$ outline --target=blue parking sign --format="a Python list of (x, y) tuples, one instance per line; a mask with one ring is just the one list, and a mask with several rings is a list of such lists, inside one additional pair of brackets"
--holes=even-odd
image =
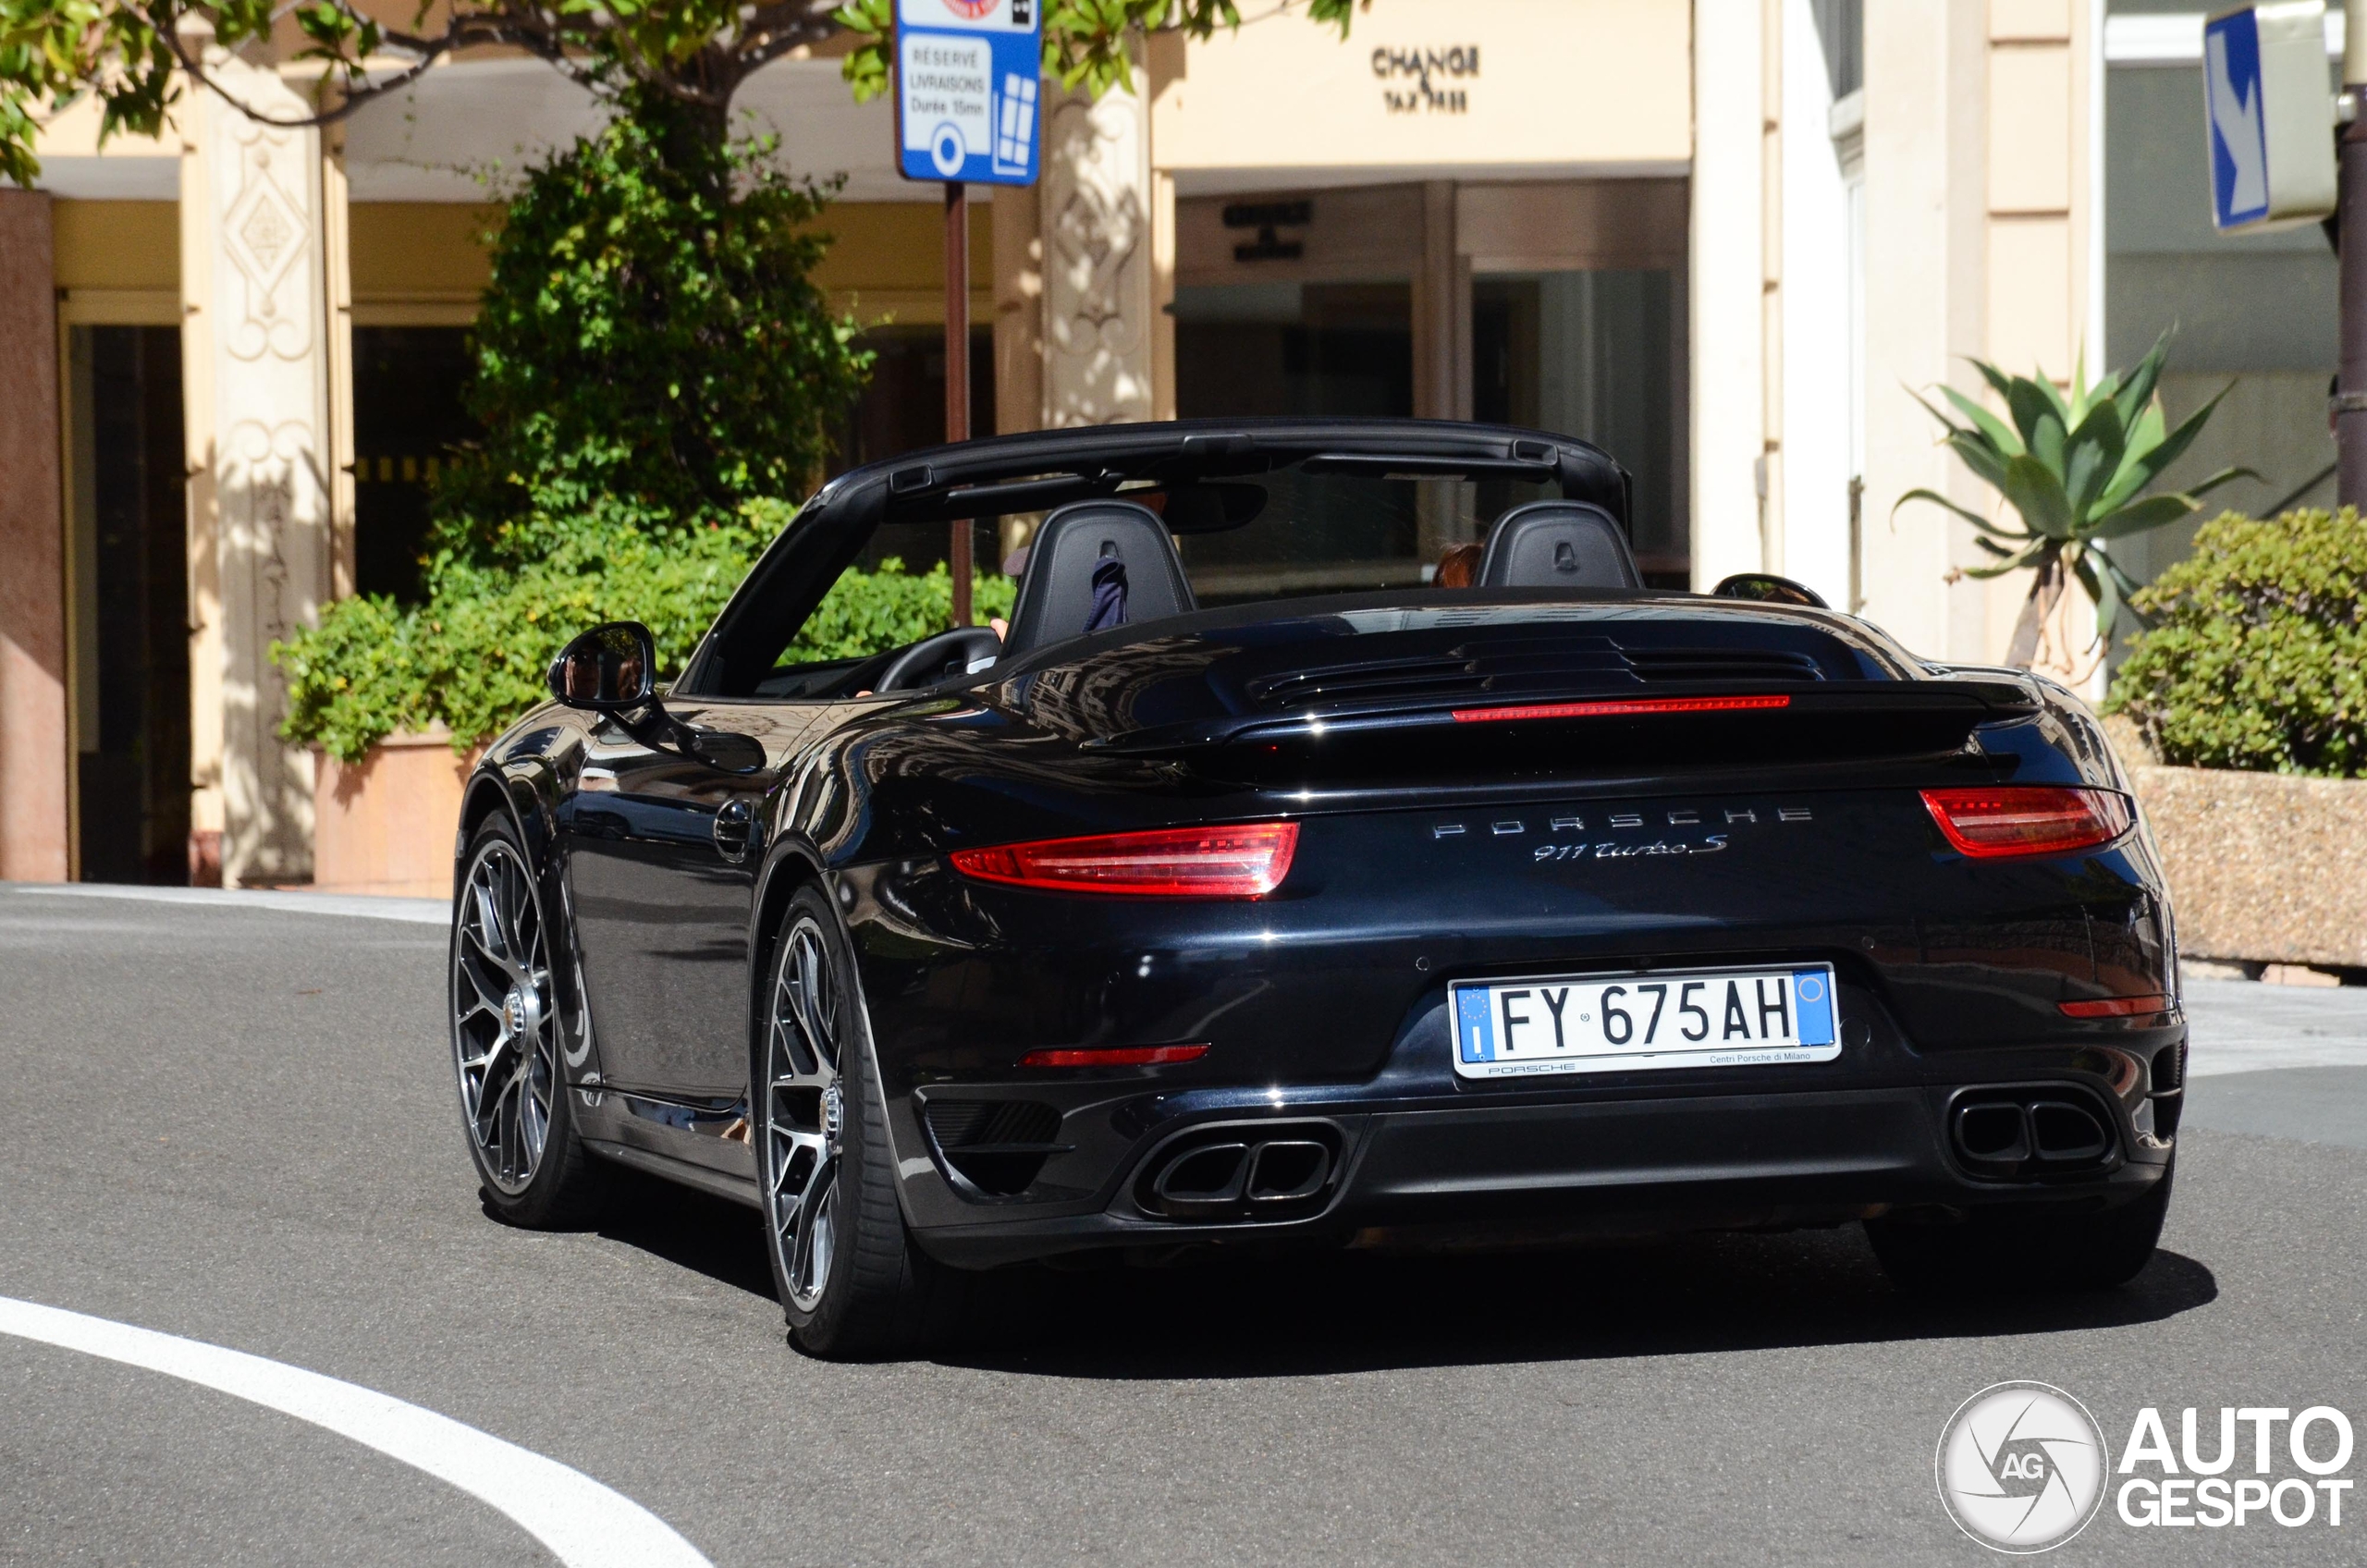
[(1033, 184), (1037, 179), (1042, 0), (899, 0), (896, 45), (898, 165), (904, 178), (916, 180), (1014, 185)]

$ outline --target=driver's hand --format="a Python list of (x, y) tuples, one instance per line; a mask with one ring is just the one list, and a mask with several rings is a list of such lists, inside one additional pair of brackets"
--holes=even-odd
[(988, 624), (1000, 641), (1007, 641), (1008, 628), (1009, 622), (1003, 618), (995, 617), (989, 619)]

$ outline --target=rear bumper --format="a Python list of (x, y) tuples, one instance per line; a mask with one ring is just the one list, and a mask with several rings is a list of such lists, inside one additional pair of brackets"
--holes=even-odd
[[(947, 1263), (975, 1268), (1085, 1250), (1437, 1243), (1539, 1236), (1626, 1235), (1837, 1223), (1904, 1207), (1967, 1210), (1995, 1204), (2058, 1203), (2105, 1208), (2140, 1197), (2165, 1170), (2170, 1144), (2153, 1134), (2151, 1110), (2069, 1080), (2033, 1085), (2048, 1093), (2083, 1095), (2111, 1116), (2115, 1149), (2079, 1174), (2029, 1181), (1984, 1181), (1967, 1172), (1947, 1141), (1949, 1111), (1965, 1092), (1994, 1093), (1994, 1084), (1690, 1096), (1576, 1102), (1389, 1108), (1321, 1098), (1297, 1105), (1268, 1095), (1253, 1115), (1245, 1106), (1181, 1118), (1147, 1138), (1101, 1206), (1054, 1214), (1016, 1204), (964, 1223), (920, 1228), (922, 1245)], [(1192, 1222), (1158, 1214), (1147, 1181), (1184, 1147), (1273, 1135), (1302, 1137), (1327, 1127), (1337, 1140), (1337, 1168), (1324, 1196), (1269, 1219), (1242, 1207), (1221, 1221)]]

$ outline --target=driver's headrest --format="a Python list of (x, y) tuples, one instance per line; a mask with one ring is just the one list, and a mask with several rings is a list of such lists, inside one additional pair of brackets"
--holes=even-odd
[(1644, 583), (1624, 532), (1606, 510), (1584, 502), (1555, 500), (1530, 503), (1505, 513), (1491, 528), (1478, 575), (1478, 587), (1602, 589), (1640, 589)]
[[(1003, 658), (1083, 634), (1096, 616), (1096, 570), (1110, 560), (1122, 565), (1122, 608), (1113, 624), (1132, 624), (1190, 612), (1197, 607), (1167, 529), (1159, 517), (1138, 502), (1107, 499), (1073, 503), (1051, 511), (1033, 536), (1004, 644)], [(1109, 580), (1115, 574), (1103, 570), (1104, 619), (1108, 617)]]

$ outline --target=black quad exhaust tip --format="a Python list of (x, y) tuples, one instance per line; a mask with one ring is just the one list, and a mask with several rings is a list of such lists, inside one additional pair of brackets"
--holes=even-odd
[(1276, 1204), (1300, 1202), (1318, 1194), (1328, 1182), (1332, 1161), (1331, 1150), (1324, 1143), (1310, 1139), (1272, 1140), (1257, 1145), (1252, 1157), (1245, 1189), (1251, 1203)]
[(1329, 1190), (1338, 1164), (1340, 1143), (1338, 1131), (1327, 1123), (1283, 1123), (1259, 1128), (1228, 1127), (1184, 1138), (1152, 1158), (1137, 1192), (1145, 1209), (1171, 1219), (1207, 1220), (1288, 1218), (1293, 1212), (1319, 1205)]
[(2085, 1106), (2063, 1101), (2038, 1101), (2030, 1105), (2030, 1117), (2034, 1143), (2040, 1160), (2061, 1164), (2092, 1164), (2101, 1162), (2111, 1147), (2111, 1136), (2094, 1113)]
[(1190, 1149), (1163, 1166), (1152, 1183), (1152, 1192), (1172, 1208), (1228, 1207), (1241, 1198), (1251, 1160), (1249, 1145), (1237, 1142), (1225, 1142)]
[(2114, 1152), (2116, 1141), (2109, 1117), (2084, 1097), (2059, 1089), (1991, 1093), (1959, 1101), (1950, 1114), (1951, 1140), (1956, 1156), (1973, 1174), (1994, 1179), (2020, 1179), (2091, 1171), (2104, 1167)]

